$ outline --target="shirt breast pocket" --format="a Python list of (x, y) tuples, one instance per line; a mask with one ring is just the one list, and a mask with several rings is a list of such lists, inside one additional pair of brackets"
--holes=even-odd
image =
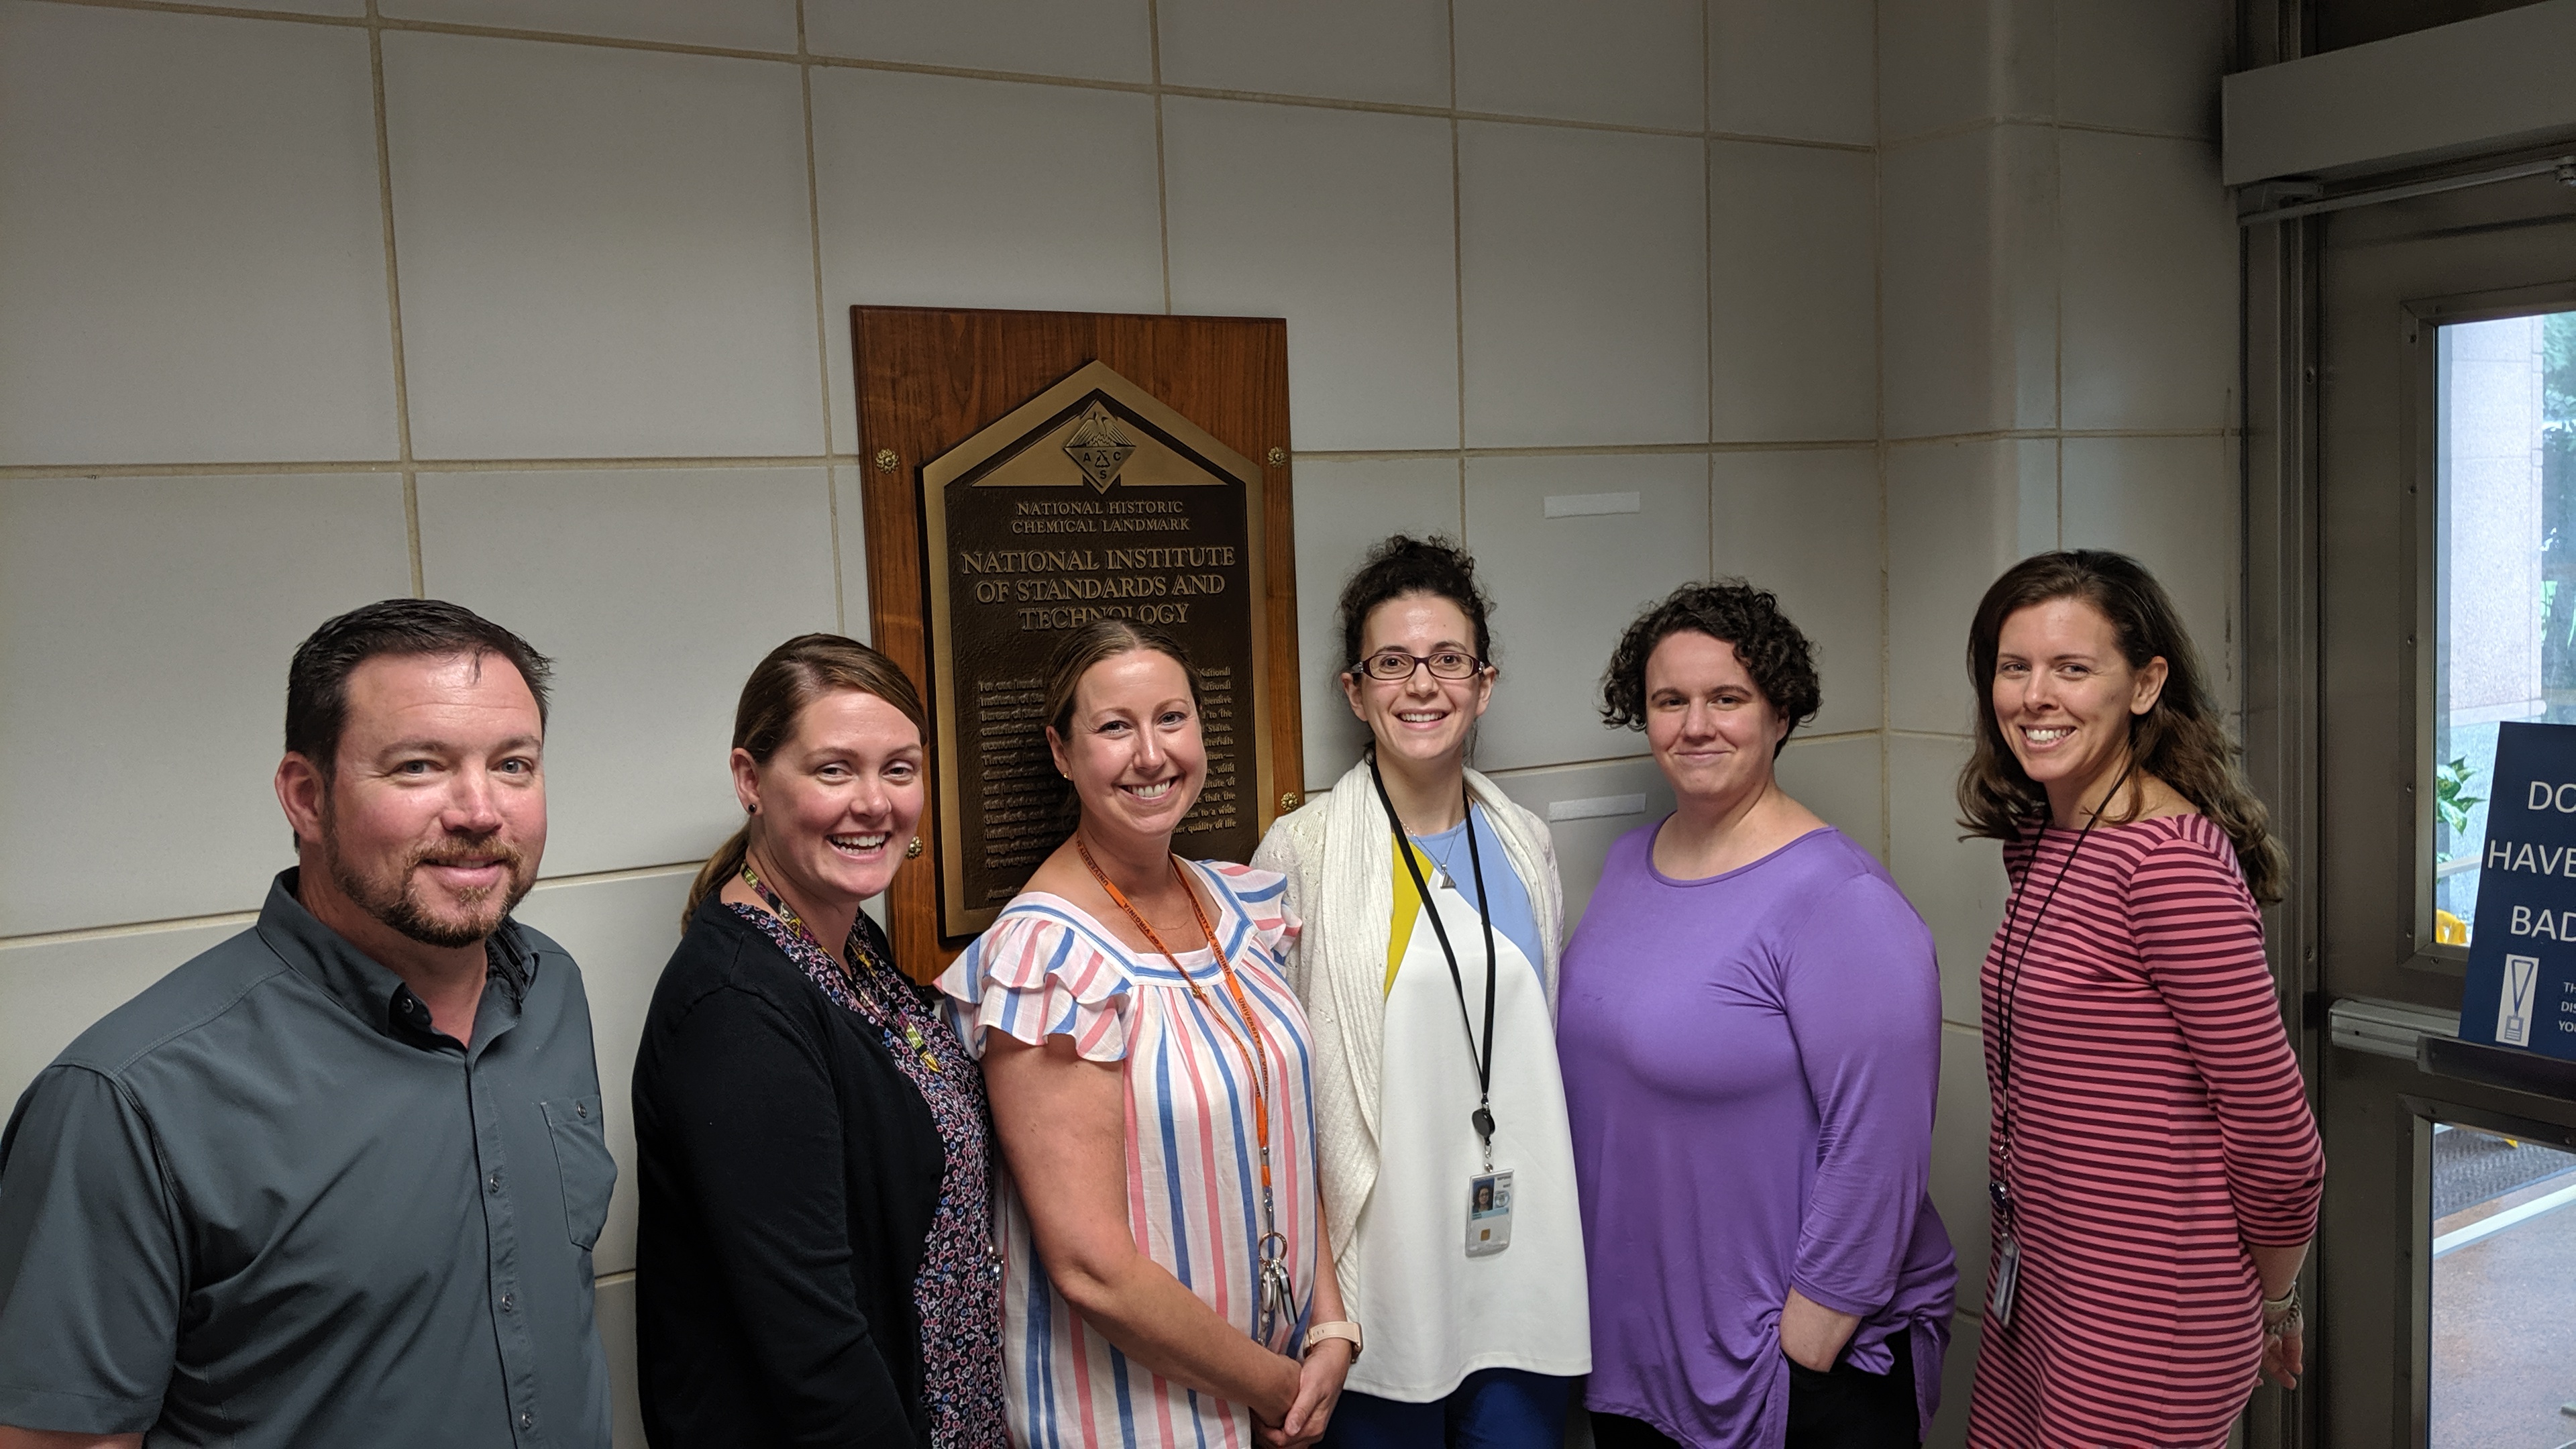
[(616, 1167), (606, 1140), (601, 1097), (594, 1095), (539, 1103), (547, 1121), (560, 1176), (568, 1236), (573, 1244), (584, 1251), (592, 1250), (604, 1227), (615, 1183)]

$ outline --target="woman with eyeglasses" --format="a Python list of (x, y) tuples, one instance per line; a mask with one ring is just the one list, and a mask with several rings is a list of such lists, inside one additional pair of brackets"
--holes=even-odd
[(1465, 763), (1474, 724), (1489, 703), (1495, 677), (1486, 598), (1467, 553), (1444, 541), (1395, 536), (1378, 545), (1341, 592), (1341, 685), (1352, 711), (1371, 731), (1369, 752), (1327, 793), (1274, 824), (1253, 863), (1286, 876), (1287, 908), (1305, 924), (1288, 965), (1315, 1032), (1316, 1118), (1328, 1223), (1346, 1303), (1369, 1332), (1326, 1440), (1340, 1446), (1560, 1446), (1575, 1378), (1591, 1369), (1583, 1240), (1552, 1014), (1563, 907), (1548, 829)]
[(1314, 1442), (1329, 1419), (1361, 1331), (1347, 1319), (1322, 1237), (1311, 1117), (1308, 1025), (1281, 972), (1280, 955), (1296, 930), (1277, 877), (1234, 864), (1181, 861), (1171, 847), (1207, 776), (1197, 675), (1181, 645), (1164, 631), (1111, 617), (1071, 632), (1056, 649), (1047, 677), (1045, 738), (1078, 808), (1078, 823), (989, 928), (939, 980), (970, 1050), (981, 1056), (1007, 1179), (995, 1194), (1004, 1257), (1004, 1375), (1011, 1442), (1022, 1445), (1295, 1446)]

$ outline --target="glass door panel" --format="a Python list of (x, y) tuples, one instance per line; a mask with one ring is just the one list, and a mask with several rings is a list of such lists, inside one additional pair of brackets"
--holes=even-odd
[(2430, 1242), (2430, 1449), (2557, 1449), (2576, 1439), (2576, 1155), (2556, 1146), (2462, 1124), (2436, 1123), (2432, 1128)]
[(2576, 721), (2576, 310), (2450, 324), (2439, 327), (2434, 459), (2438, 493), (2438, 602), (2433, 745), (2435, 941), (2465, 946), (2474, 920), (2478, 867), (2499, 722), (2510, 720)]

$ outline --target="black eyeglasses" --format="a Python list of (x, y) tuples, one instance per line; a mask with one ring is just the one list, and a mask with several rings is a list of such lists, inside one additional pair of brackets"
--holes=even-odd
[(1484, 667), (1485, 661), (1471, 654), (1458, 650), (1441, 650), (1428, 655), (1414, 655), (1399, 649), (1385, 649), (1359, 662), (1358, 669), (1372, 679), (1384, 682), (1398, 682), (1410, 679), (1418, 668), (1427, 667), (1434, 678), (1453, 681), (1470, 679)]

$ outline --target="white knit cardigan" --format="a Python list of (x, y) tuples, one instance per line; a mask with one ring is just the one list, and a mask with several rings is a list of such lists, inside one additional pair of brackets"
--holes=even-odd
[[(1329, 1234), (1337, 1260), (1347, 1251), (1378, 1171), (1381, 1066), (1394, 859), (1391, 831), (1364, 758), (1328, 792), (1274, 823), (1250, 863), (1285, 876), (1286, 906), (1304, 924), (1287, 961), (1290, 980), (1309, 1018), (1316, 1057), (1312, 1097), (1318, 1132), (1317, 1152)], [(1546, 825), (1478, 772), (1465, 772), (1470, 797), (1483, 806), (1514, 870), (1528, 887), (1544, 958), (1539, 964), (1551, 1019), (1555, 1015), (1564, 905), (1553, 844)]]

